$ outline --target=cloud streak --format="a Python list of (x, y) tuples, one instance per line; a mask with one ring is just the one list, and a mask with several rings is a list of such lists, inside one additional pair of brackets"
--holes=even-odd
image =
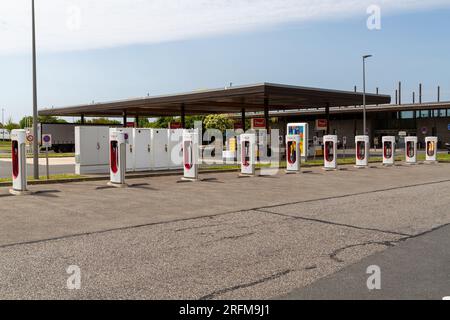
[[(367, 7), (373, 4), (380, 5), (384, 14), (443, 7), (450, 7), (448, 0), (273, 0), (35, 0), (39, 51), (63, 51), (82, 50), (147, 43), (157, 43), (261, 29), (291, 22), (304, 22), (328, 19), (340, 19), (356, 15), (365, 16)], [(1, 0), (0, 5), (0, 54), (28, 52), (30, 46), (31, 9), (29, 0)]]

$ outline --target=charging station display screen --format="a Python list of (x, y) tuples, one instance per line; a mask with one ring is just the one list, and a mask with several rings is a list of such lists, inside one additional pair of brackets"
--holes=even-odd
[(393, 154), (392, 147), (392, 143), (391, 141), (387, 141), (386, 143), (385, 141), (384, 148), (384, 156), (386, 159), (390, 159), (391, 158)]
[(18, 177), (19, 173), (19, 151), (18, 147), (19, 147), (18, 141), (13, 141), (12, 144), (12, 172), (14, 179)]
[(407, 154), (409, 158), (413, 158), (415, 155), (415, 149), (414, 142), (410, 141), (408, 141), (407, 144)]
[(296, 149), (297, 146), (295, 141), (291, 141), (293, 142), (288, 142), (288, 162), (291, 164), (295, 164), (297, 160)]
[(331, 141), (327, 141), (325, 144), (325, 157), (328, 162), (332, 162), (334, 159), (334, 143)]
[(306, 125), (303, 125), (295, 126), (292, 125), (288, 127), (288, 135), (296, 135), (300, 136), (300, 153), (302, 156), (306, 156), (305, 151), (307, 147), (306, 143), (308, 143), (306, 140)]
[(192, 169), (193, 165), (193, 153), (192, 142), (190, 141), (185, 141), (184, 146), (184, 165), (187, 170), (188, 170)]
[(244, 146), (242, 150), (242, 164), (246, 167), (248, 167), (250, 164), (250, 143), (249, 141), (245, 141), (244, 144)]
[(111, 167), (111, 171), (115, 174), (118, 172), (118, 165), (119, 149), (118, 142), (116, 141), (111, 141), (110, 150), (110, 156), (111, 160), (110, 163)]
[(435, 149), (436, 151), (435, 144), (433, 141), (428, 141), (427, 146), (427, 154), (429, 157), (433, 157), (435, 154)]
[(358, 141), (357, 144), (357, 154), (358, 160), (364, 160), (366, 156), (365, 144), (366, 143), (362, 141)]

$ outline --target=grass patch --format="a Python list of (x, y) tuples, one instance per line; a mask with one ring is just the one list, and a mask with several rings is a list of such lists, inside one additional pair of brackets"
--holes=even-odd
[[(84, 176), (73, 174), (57, 174), (55, 175), (50, 175), (50, 180), (54, 181), (55, 180), (63, 180), (83, 178)], [(12, 178), (0, 178), (0, 183), (5, 183), (12, 182)], [(46, 176), (41, 176), (39, 180), (40, 181), (48, 181)], [(28, 182), (31, 182), (36, 181), (33, 177), (28, 177)]]
[[(73, 153), (49, 153), (49, 158), (62, 158), (69, 157), (73, 157), (76, 155)], [(0, 153), (0, 159), (11, 159), (11, 153)], [(39, 156), (39, 158), (46, 158), (45, 153), (40, 153)], [(27, 155), (27, 158), (33, 158), (33, 155)]]

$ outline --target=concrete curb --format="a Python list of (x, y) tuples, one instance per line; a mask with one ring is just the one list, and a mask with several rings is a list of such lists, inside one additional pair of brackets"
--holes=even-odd
[[(61, 184), (79, 182), (106, 181), (110, 179), (109, 175), (105, 175), (103, 176), (89, 176), (78, 178), (68, 179), (50, 180), (28, 181), (28, 185), (40, 185)], [(153, 177), (176, 176), (180, 176), (184, 173), (180, 170), (175, 170), (169, 172), (165, 171), (161, 172), (148, 172), (140, 174), (128, 174), (126, 179), (136, 179)], [(239, 172), (239, 169), (231, 169), (211, 170), (205, 169), (203, 170), (199, 170), (199, 173), (206, 174), (222, 173)], [(12, 184), (12, 182), (0, 182), (0, 187), (10, 187)], [(303, 165), (302, 168), (311, 168), (320, 167), (323, 165), (320, 164), (316, 165)], [(354, 166), (354, 164), (346, 164), (338, 166), (341, 167)], [(383, 164), (379, 162), (369, 162), (369, 164), (381, 164)], [(287, 169), (284, 166), (279, 168), (280, 170)], [(438, 163), (449, 163), (447, 162), (442, 162), (442, 161)]]

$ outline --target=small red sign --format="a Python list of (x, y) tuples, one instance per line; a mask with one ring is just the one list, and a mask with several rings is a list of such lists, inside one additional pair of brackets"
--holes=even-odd
[(135, 122), (127, 122), (127, 123), (126, 127), (129, 128), (134, 128), (135, 126)]
[(316, 122), (316, 130), (325, 130), (327, 129), (327, 125), (328, 123), (327, 119), (317, 119)]
[(172, 122), (174, 123), (169, 123), (169, 129), (182, 129), (182, 124), (179, 122)]
[(252, 128), (255, 129), (265, 129), (266, 127), (266, 120), (263, 118), (256, 118), (252, 119)]
[(235, 121), (234, 124), (234, 130), (243, 129), (242, 122), (240, 121)]

